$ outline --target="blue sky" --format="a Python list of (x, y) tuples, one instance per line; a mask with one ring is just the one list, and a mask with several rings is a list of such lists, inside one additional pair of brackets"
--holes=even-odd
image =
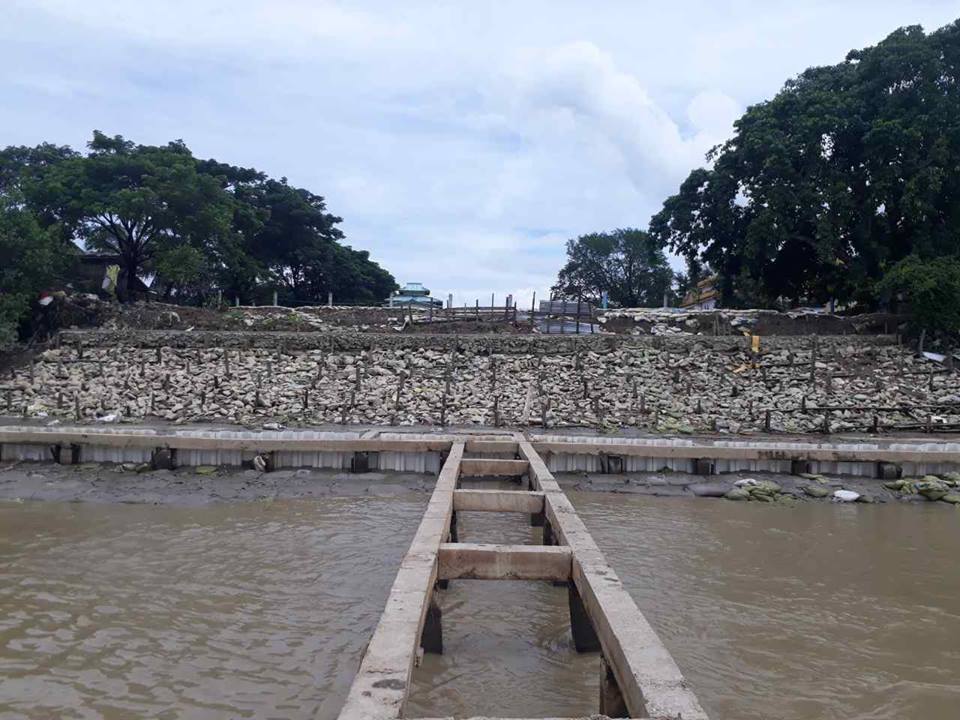
[(260, 169), (325, 196), (354, 247), (366, 249), (401, 281), (422, 281), (440, 297), (452, 292), (459, 303), (511, 293), (525, 303), (534, 289), (542, 298), (563, 262), (565, 239), (587, 232), (645, 224), (691, 169), (703, 163), (705, 150), (729, 136), (732, 121), (748, 106), (773, 95), (785, 80), (812, 65), (840, 62), (849, 49), (871, 45), (899, 26), (916, 23), (933, 30), (960, 16), (960, 4), (940, 1), (663, 2), (315, 2), (304, 0), (168, 0), (161, 2), (86, 0), (4, 0), (0, 5), (0, 144), (31, 144), (47, 141), (82, 147), (94, 128), (152, 145), (181, 137), (197, 155)]

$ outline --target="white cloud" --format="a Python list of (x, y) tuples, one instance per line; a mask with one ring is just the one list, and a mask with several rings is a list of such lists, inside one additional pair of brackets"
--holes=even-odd
[(899, 25), (922, 22), (929, 30), (955, 18), (955, 3), (933, 1), (905, 3), (892, 0), (711, 2), (699, 0), (661, 4), (609, 0), (588, 6), (573, 0), (530, 0), (516, 4), (289, 0), (170, 0), (160, 3), (97, 0), (7, 0), (0, 25), (0, 134), (5, 144), (68, 143), (80, 148), (95, 128), (152, 144), (182, 137), (196, 154), (265, 170), (327, 197), (330, 210), (343, 217), (349, 243), (367, 250), (402, 281), (421, 280), (438, 293), (454, 292), (460, 304), (495, 294), (544, 297), (564, 259), (564, 240), (583, 232), (643, 225), (710, 147), (726, 138), (741, 108), (773, 95), (786, 79), (810, 65), (840, 61), (849, 49), (875, 43)]

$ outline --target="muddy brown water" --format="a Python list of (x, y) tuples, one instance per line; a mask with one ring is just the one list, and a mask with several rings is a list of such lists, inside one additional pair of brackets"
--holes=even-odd
[[(389, 498), (345, 497), (184, 507), (53, 503), (0, 503), (0, 718), (335, 718), (401, 558), (412, 536), (428, 495), (412, 492)], [(954, 720), (960, 714), (960, 513), (939, 505), (844, 506), (810, 503), (792, 508), (697, 499), (654, 498), (571, 492), (571, 498), (624, 583), (667, 644), (712, 718), (808, 720), (834, 718)], [(427, 657), (416, 673), (407, 715), (577, 715), (596, 711), (597, 656), (577, 656), (570, 645), (565, 590), (545, 583), (454, 581), (443, 595), (445, 655)], [(538, 538), (522, 516), (462, 514), (461, 540), (528, 543)]]

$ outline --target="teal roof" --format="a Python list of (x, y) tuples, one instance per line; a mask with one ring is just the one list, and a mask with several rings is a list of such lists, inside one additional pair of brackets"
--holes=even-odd
[(400, 293), (402, 295), (429, 295), (429, 290), (422, 285), (424, 284), (417, 282), (410, 282), (412, 283), (407, 283), (401, 288)]

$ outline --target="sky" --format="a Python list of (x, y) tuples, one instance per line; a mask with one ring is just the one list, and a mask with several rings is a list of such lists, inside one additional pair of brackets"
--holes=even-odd
[(352, 247), (366, 250), (401, 282), (417, 281), (460, 304), (512, 294), (521, 305), (546, 295), (564, 261), (566, 240), (584, 233), (645, 226), (691, 170), (706, 163), (705, 151), (730, 136), (733, 122), (747, 107), (773, 96), (786, 80), (810, 66), (839, 63), (849, 50), (874, 44), (900, 26), (918, 24), (931, 31), (960, 17), (960, 2), (863, 0), (617, 2), (609, 1), (324, 2), (315, 0), (0, 0), (0, 146), (52, 142), (82, 149), (95, 129), (150, 145), (182, 138), (197, 156), (259, 169), (325, 197)]

